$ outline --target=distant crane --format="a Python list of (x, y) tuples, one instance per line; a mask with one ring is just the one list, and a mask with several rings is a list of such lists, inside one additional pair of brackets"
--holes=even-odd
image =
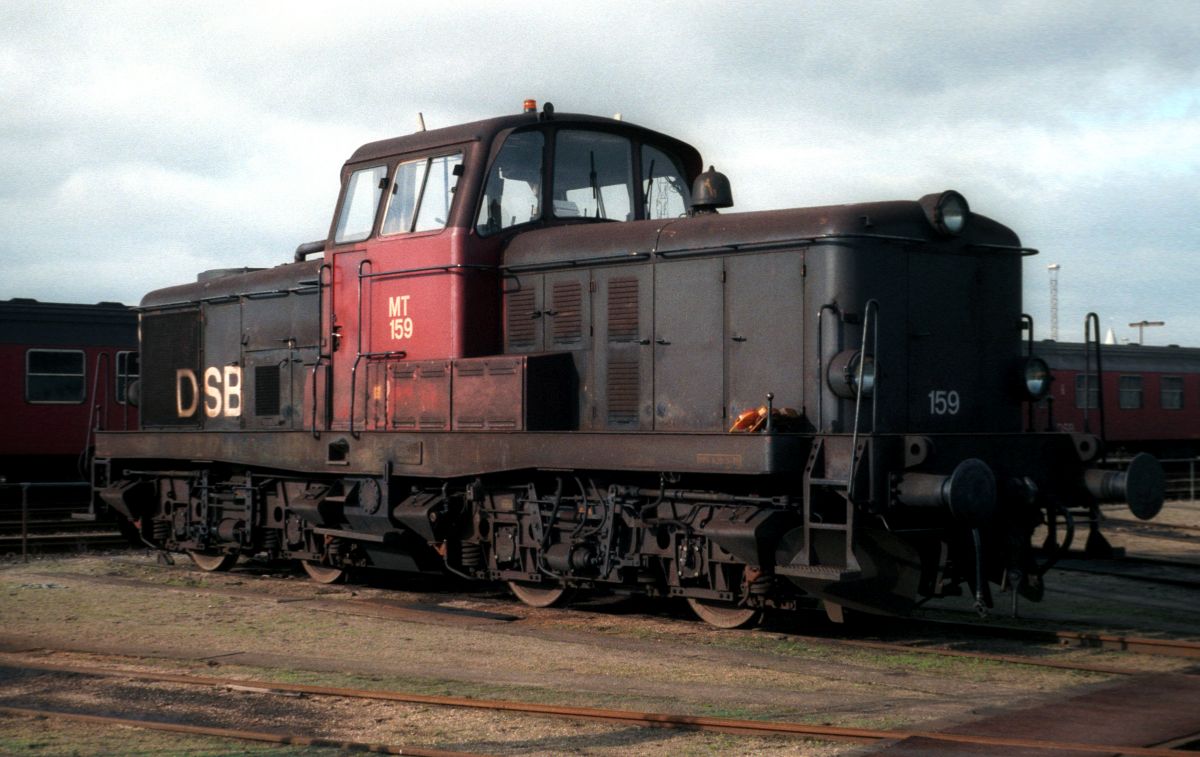
[(1165, 326), (1165, 321), (1155, 321), (1144, 320), (1128, 324), (1130, 328), (1138, 328), (1139, 332), (1138, 345), (1143, 344), (1144, 330), (1147, 327)]
[(1059, 337), (1058, 318), (1058, 273), (1061, 267), (1058, 263), (1053, 263), (1046, 266), (1049, 273), (1050, 297), (1050, 328), (1051, 332), (1050, 337), (1053, 341), (1058, 341)]

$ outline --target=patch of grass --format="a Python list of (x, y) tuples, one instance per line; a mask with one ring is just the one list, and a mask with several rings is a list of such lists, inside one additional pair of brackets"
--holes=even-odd
[(76, 757), (105, 757), (116, 754), (129, 755), (177, 755), (181, 757), (227, 757), (233, 755), (270, 755), (274, 757), (329, 757), (340, 754), (340, 750), (328, 748), (285, 746), (263, 743), (170, 733), (127, 726), (90, 724), (66, 720), (33, 718), (0, 715), (0, 755), (72, 755)]

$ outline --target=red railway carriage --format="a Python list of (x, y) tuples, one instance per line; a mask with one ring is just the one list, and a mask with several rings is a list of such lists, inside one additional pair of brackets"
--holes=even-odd
[(1110, 451), (1147, 451), (1163, 457), (1188, 457), (1200, 454), (1200, 349), (1175, 346), (1101, 345), (1101, 381), (1096, 380), (1095, 345), (1091, 349), (1090, 369), (1085, 369), (1085, 346), (1080, 343), (1059, 343), (1043, 341), (1036, 345), (1034, 353), (1048, 362), (1054, 377), (1050, 396), (1037, 406), (1034, 421), (1035, 430), (1100, 433), (1100, 400), (1103, 396), (1104, 431)]
[(81, 454), (90, 446), (95, 428), (130, 429), (137, 427), (137, 410), (128, 400), (128, 388), (138, 374), (137, 313), (119, 303), (77, 304), (47, 303), (29, 299), (13, 299), (0, 303), (0, 424), (0, 476), (11, 482), (69, 480), (81, 477)]

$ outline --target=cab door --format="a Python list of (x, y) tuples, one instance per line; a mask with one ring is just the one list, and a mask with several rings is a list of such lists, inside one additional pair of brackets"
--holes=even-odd
[(384, 163), (353, 170), (349, 176), (331, 253), (328, 333), (333, 380), (332, 427), (338, 429), (349, 427), (352, 407), (356, 429), (369, 417), (383, 423), (386, 419), (369, 409), (386, 407), (388, 364), (400, 360), (450, 359), (494, 352), (499, 331), (494, 250), (470, 245), (467, 229), (448, 225), (464, 158), (464, 148), (448, 148), (429, 155), (400, 156), (395, 163)]

